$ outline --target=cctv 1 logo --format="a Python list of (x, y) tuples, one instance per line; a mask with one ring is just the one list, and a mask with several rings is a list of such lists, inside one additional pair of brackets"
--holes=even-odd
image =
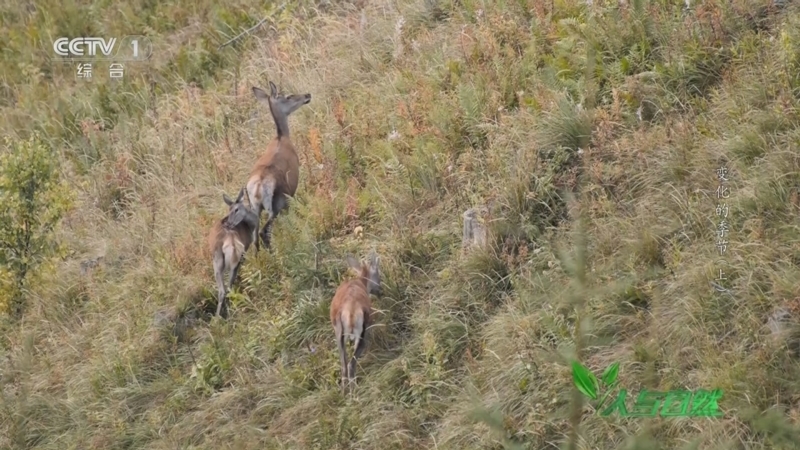
[(147, 36), (126, 36), (120, 39), (115, 38), (85, 37), (69, 38), (63, 37), (54, 41), (53, 49), (58, 59), (67, 59), (71, 61), (86, 60), (98, 60), (132, 61), (149, 59), (152, 53), (152, 43)]

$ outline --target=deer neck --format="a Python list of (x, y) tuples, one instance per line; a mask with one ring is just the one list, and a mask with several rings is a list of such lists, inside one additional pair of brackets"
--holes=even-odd
[(362, 270), (359, 277), (359, 281), (362, 285), (365, 291), (369, 294), (369, 272), (366, 270)]
[(288, 120), (288, 116), (284, 114), (276, 108), (270, 103), (269, 105), (271, 114), (274, 120), (276, 127), (276, 131), (278, 139), (284, 138), (289, 138), (290, 133), (289, 129)]
[(252, 210), (248, 210), (243, 219), (243, 221), (249, 229), (253, 229), (257, 228), (258, 224), (258, 216)]

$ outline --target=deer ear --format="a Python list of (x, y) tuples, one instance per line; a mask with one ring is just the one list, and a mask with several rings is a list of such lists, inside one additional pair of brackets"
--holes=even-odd
[(242, 221), (244, 217), (243, 209), (231, 214), (226, 217), (228, 227), (233, 228), (239, 225)]
[(253, 93), (257, 100), (258, 100), (267, 104), (269, 103), (269, 95), (263, 90), (257, 87), (253, 86), (252, 89)]
[(351, 255), (347, 255), (346, 259), (349, 267), (354, 270), (360, 272), (361, 268), (361, 263), (355, 258)]
[(231, 200), (229, 196), (226, 195), (228, 194), (223, 193), (223, 199), (225, 203), (229, 206), (231, 206), (234, 202), (235, 201)]
[(271, 95), (272, 97), (276, 97), (278, 94), (278, 90), (275, 84), (271, 81), (269, 81), (270, 91), (271, 89)]
[(244, 186), (240, 191), (235, 201), (235, 203), (240, 203), (244, 195)]
[(371, 265), (376, 267), (379, 263), (379, 256), (374, 249), (372, 249), (369, 256), (369, 260)]

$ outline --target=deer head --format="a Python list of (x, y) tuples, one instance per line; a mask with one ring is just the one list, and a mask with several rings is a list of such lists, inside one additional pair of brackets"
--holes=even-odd
[(381, 284), (381, 279), (379, 267), (380, 258), (374, 250), (371, 252), (367, 262), (363, 263), (350, 255), (347, 256), (347, 261), (350, 268), (359, 275), (365, 284), (368, 293), (380, 296), (383, 292)]

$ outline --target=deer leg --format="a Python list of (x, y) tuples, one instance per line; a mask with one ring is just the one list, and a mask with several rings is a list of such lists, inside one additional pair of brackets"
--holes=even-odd
[(213, 260), (213, 265), (218, 292), (218, 303), (216, 315), (225, 318), (227, 317), (227, 309), (224, 309), (225, 300), (227, 293), (224, 283), (223, 273), (224, 269), (224, 257), (221, 251), (215, 253)]
[(343, 331), (342, 323), (338, 320), (334, 325), (337, 347), (340, 354), (341, 383), (342, 393), (344, 395), (348, 380), (347, 375), (347, 362), (345, 344), (345, 338)]
[(354, 384), (356, 384), (356, 370), (357, 360), (361, 358), (366, 348), (366, 326), (364, 326), (360, 335), (356, 337), (354, 344), (355, 350), (350, 362), (349, 368), (348, 375)]
[(271, 243), (273, 226), (274, 224), (275, 215), (272, 215), (267, 221), (264, 226), (261, 232), (262, 234), (262, 238), (265, 243), (265, 247), (271, 252), (272, 250)]
[(260, 248), (258, 237), (258, 232), (260, 223), (260, 219), (262, 207), (261, 203), (256, 200), (255, 194), (258, 188), (258, 184), (254, 185), (248, 184), (247, 188), (247, 192), (250, 206), (251, 210), (255, 213), (256, 217), (256, 223), (252, 233), (252, 238), (255, 244), (255, 251), (257, 255)]
[(260, 248), (260, 244), (258, 234), (260, 219), (260, 210), (257, 209), (258, 212), (256, 216), (256, 224), (254, 230), (253, 228), (252, 238), (255, 243), (255, 248), (256, 256), (258, 253)]
[(288, 203), (287, 196), (281, 192), (280, 194), (273, 197), (273, 202), (272, 204), (275, 215), (277, 215), (288, 208)]
[(264, 228), (263, 233), (268, 246), (271, 245), (272, 233), (275, 218), (284, 210), (288, 207), (288, 201), (285, 194), (278, 193), (273, 196), (271, 214)]
[(262, 193), (261, 206), (267, 213), (267, 221), (260, 233), (260, 236), (266, 249), (271, 251), (271, 244), (268, 232), (271, 231), (270, 226), (271, 223), (274, 218), (275, 212), (273, 207), (274, 183), (264, 183), (262, 186)]
[(236, 265), (231, 271), (229, 285), (233, 290), (234, 285), (238, 284), (239, 279), (238, 281), (239, 270), (242, 264), (244, 258), (242, 257)]
[(274, 220), (272, 216), (266, 223), (263, 228), (261, 234), (262, 232), (262, 238), (264, 241), (265, 248), (266, 248), (271, 252), (272, 249), (271, 246), (272, 229)]

